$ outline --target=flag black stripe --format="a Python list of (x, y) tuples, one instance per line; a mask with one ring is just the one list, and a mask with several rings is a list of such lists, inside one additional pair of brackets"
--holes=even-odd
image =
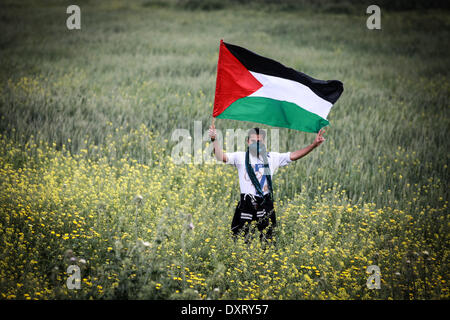
[(287, 79), (298, 82), (308, 87), (317, 95), (323, 99), (328, 101), (333, 104), (334, 104), (343, 92), (343, 83), (337, 80), (321, 80), (315, 79), (303, 73), (287, 67), (276, 61), (259, 55), (244, 48), (224, 42), (225, 45), (230, 52), (250, 71), (268, 75)]

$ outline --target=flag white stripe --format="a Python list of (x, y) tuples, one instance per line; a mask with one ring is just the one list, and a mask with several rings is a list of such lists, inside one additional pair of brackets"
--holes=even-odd
[(325, 100), (318, 96), (308, 87), (298, 82), (278, 77), (258, 73), (249, 71), (263, 86), (248, 97), (263, 97), (283, 101), (291, 102), (306, 110), (326, 119), (330, 110), (333, 105), (329, 101)]

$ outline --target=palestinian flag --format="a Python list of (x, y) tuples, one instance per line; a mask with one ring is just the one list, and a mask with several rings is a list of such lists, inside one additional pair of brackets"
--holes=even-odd
[(284, 66), (278, 62), (256, 54), (244, 48), (226, 43), (221, 40), (218, 63), (213, 117), (255, 122), (273, 126), (284, 127), (309, 132), (316, 132), (329, 124), (327, 117), (331, 108), (343, 92), (343, 84), (337, 80), (317, 80), (305, 74)]

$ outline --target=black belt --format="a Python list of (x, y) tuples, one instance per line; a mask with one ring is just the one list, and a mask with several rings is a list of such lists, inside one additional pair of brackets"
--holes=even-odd
[(257, 209), (257, 207), (263, 207), (268, 205), (273, 207), (273, 203), (270, 194), (265, 194), (264, 197), (259, 196), (247, 193), (241, 193), (240, 196), (240, 203), (245, 203), (254, 207), (254, 209)]
[(241, 193), (240, 195), (240, 199), (244, 201), (247, 199), (248, 199), (248, 197), (256, 199), (256, 201), (261, 202), (262, 202), (267, 199), (270, 199), (270, 193), (264, 195), (264, 197), (258, 196), (260, 195), (255, 195), (247, 193)]

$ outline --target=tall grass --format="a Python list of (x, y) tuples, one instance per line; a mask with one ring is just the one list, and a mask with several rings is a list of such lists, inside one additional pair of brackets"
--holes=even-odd
[[(2, 141), (1, 217), (3, 249), (1, 259), (4, 266), (0, 287), (4, 297), (62, 298), (66, 297), (147, 298), (209, 297), (218, 298), (448, 298), (448, 255), (449, 143), (447, 138), (449, 125), (449, 16), (445, 11), (382, 11), (382, 31), (367, 30), (364, 11), (344, 14), (338, 12), (303, 10), (269, 12), (244, 5), (210, 11), (186, 11), (181, 8), (138, 2), (82, 3), (82, 30), (67, 31), (65, 8), (58, 3), (4, 5), (0, 11), (0, 106)], [(219, 43), (221, 38), (277, 60), (317, 78), (343, 80), (345, 91), (329, 115), (331, 125), (326, 134), (326, 142), (307, 157), (281, 170), (274, 179), (280, 226), (278, 253), (231, 244), (228, 231), (238, 194), (237, 174), (227, 166), (196, 165), (173, 167), (169, 158), (172, 147), (171, 134), (177, 127), (193, 131), (194, 121), (202, 121), (204, 130), (210, 125)], [(89, 260), (88, 285), (79, 293), (64, 289), (64, 251), (70, 249)], [(292, 151), (311, 143), (315, 135), (280, 128), (280, 151)], [(376, 293), (365, 288), (365, 266), (371, 263), (382, 265), (383, 289)], [(215, 123), (218, 128), (249, 128), (255, 124), (221, 119)], [(83, 217), (83, 232), (74, 235), (68, 215)], [(43, 225), (33, 233), (26, 224), (35, 219)], [(15, 254), (11, 243), (27, 243)], [(61, 235), (53, 240), (43, 240), (52, 231)], [(253, 273), (270, 270), (270, 279)], [(37, 280), (40, 295), (30, 291)], [(143, 195), (144, 203), (132, 201), (137, 195)], [(51, 223), (40, 221), (50, 213)], [(116, 242), (126, 233), (126, 243)], [(248, 262), (251, 257), (259, 257), (253, 265)], [(191, 218), (195, 229), (186, 228)], [(26, 267), (32, 259), (37, 266)]]

